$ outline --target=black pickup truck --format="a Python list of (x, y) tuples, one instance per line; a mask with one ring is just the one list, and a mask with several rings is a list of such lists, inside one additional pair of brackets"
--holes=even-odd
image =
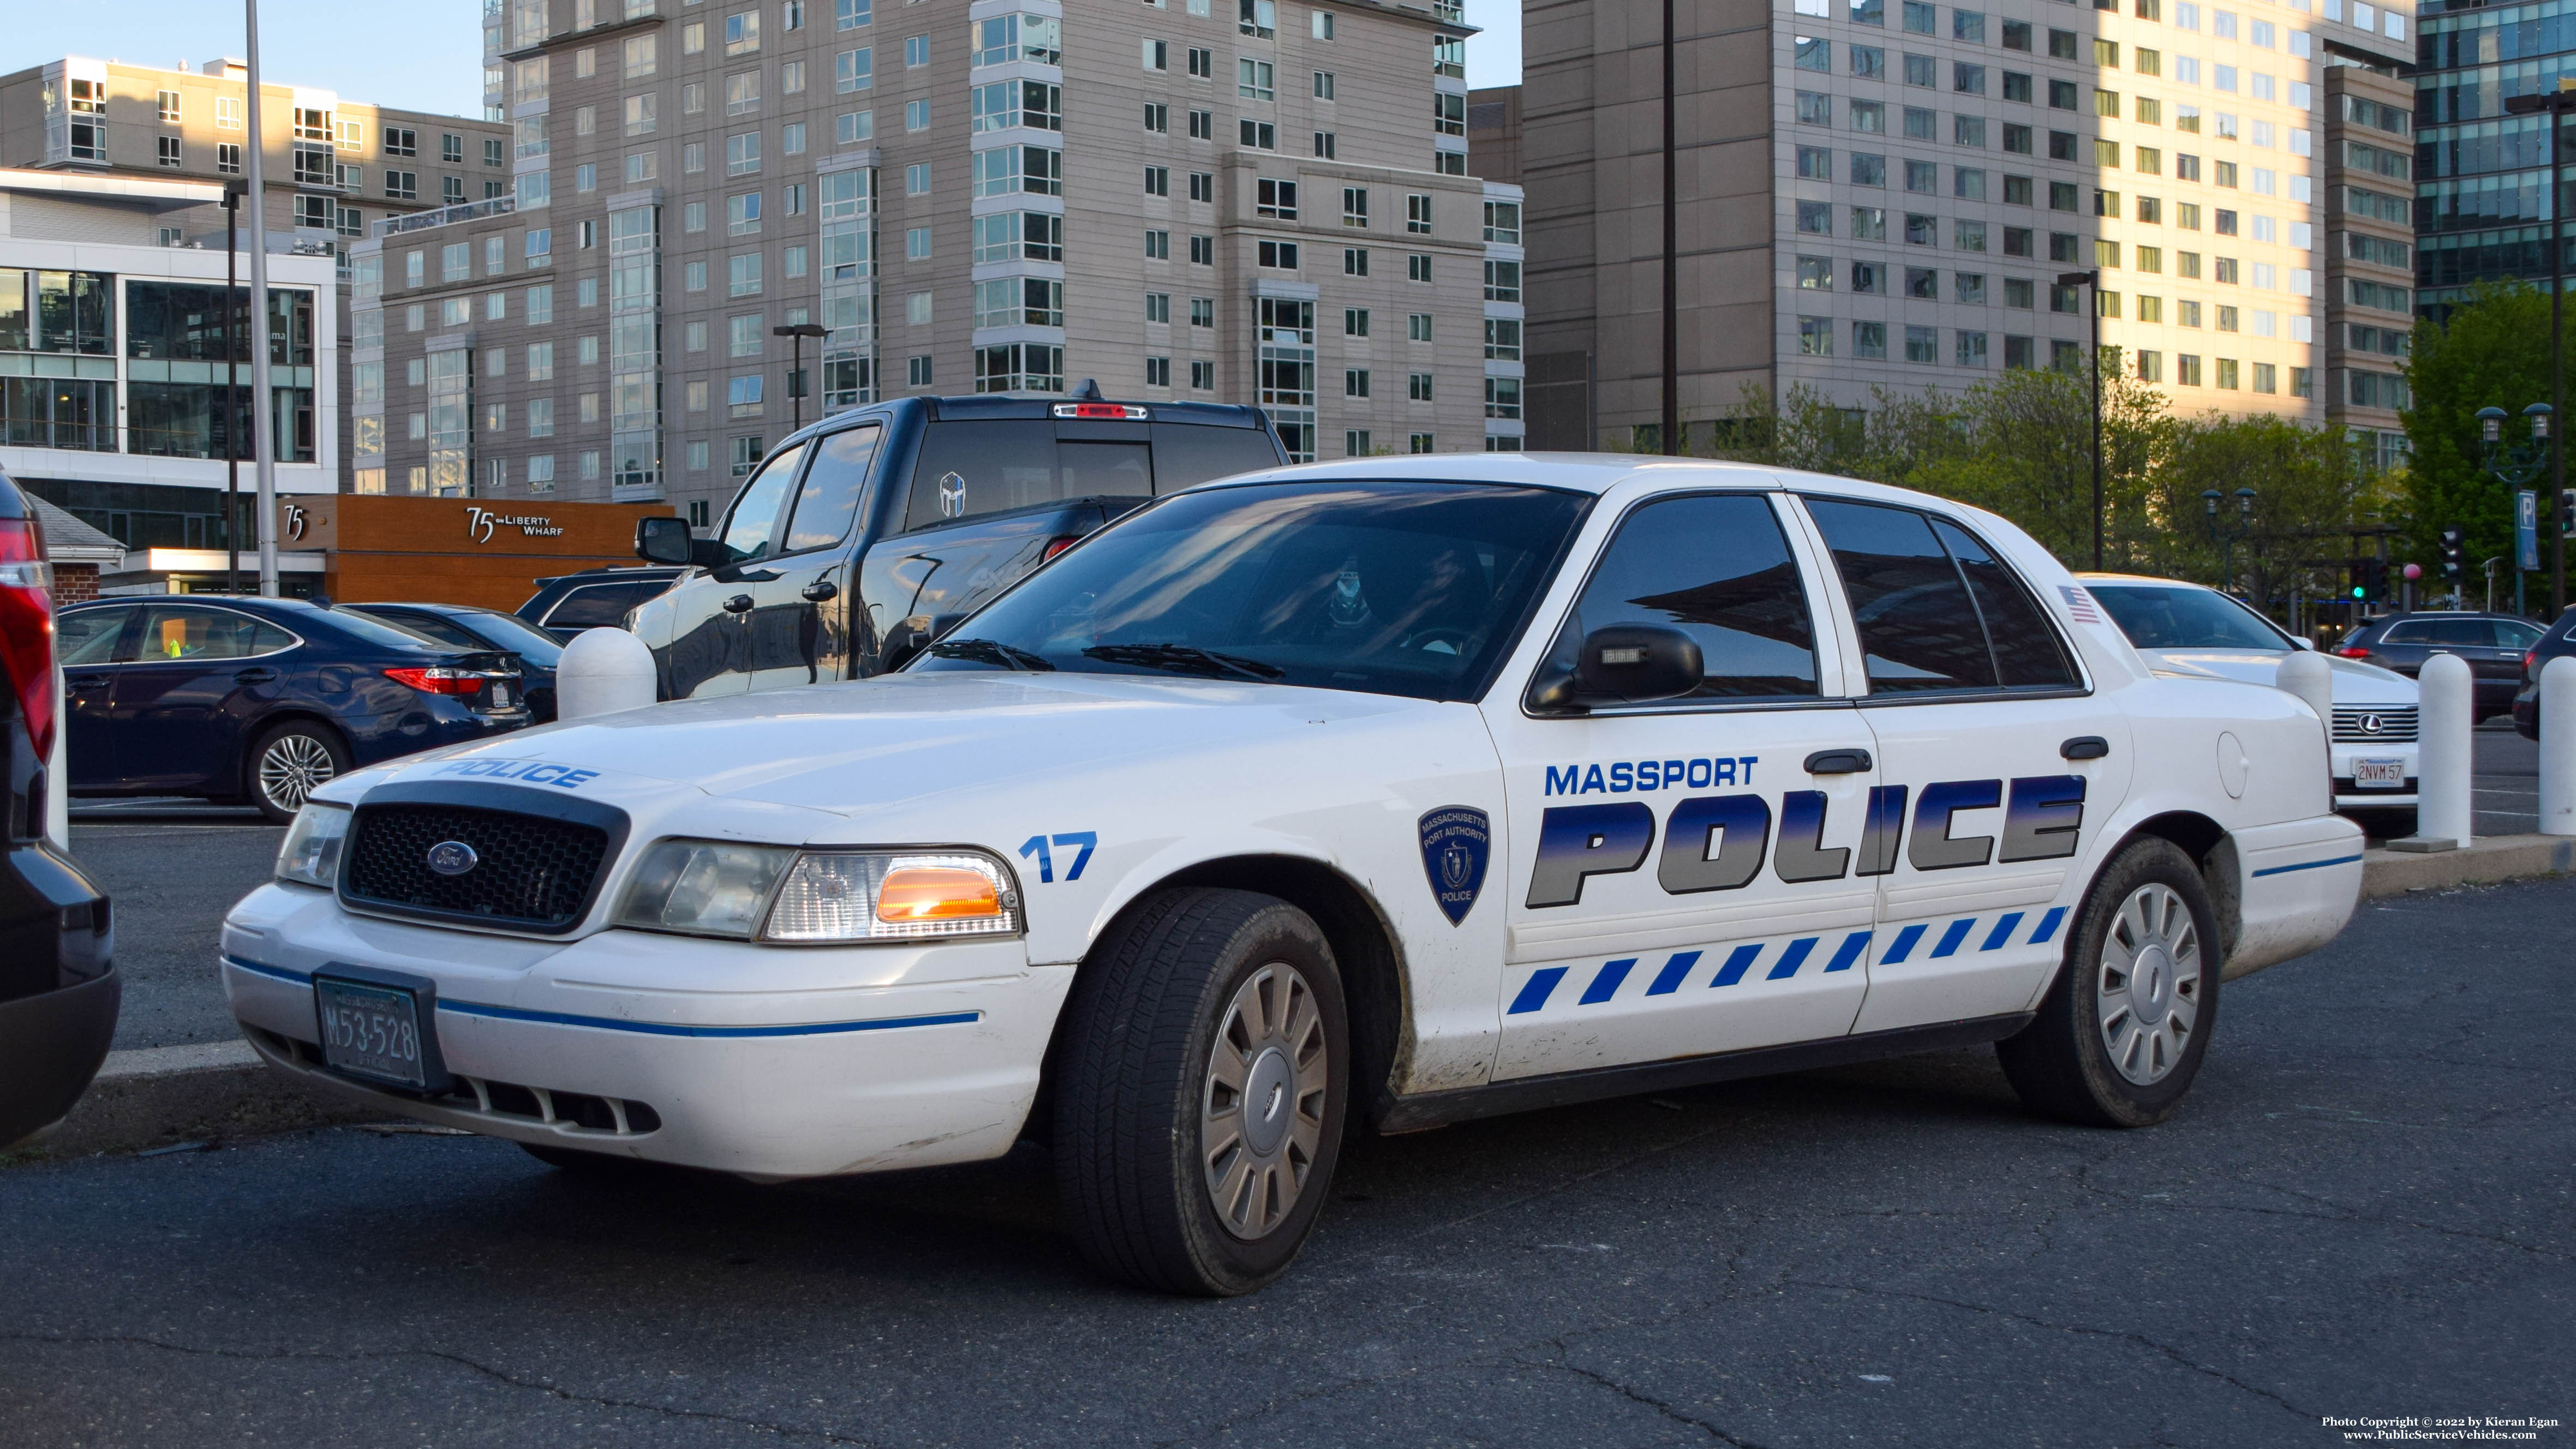
[(1087, 383), (1068, 402), (994, 397), (904, 398), (847, 411), (792, 434), (760, 461), (708, 538), (695, 538), (679, 517), (647, 518), (637, 526), (637, 551), (647, 562), (691, 568), (666, 592), (635, 606), (627, 624), (655, 654), (661, 699), (703, 697), (873, 675), (901, 664), (948, 625), (1090, 532), (1156, 496), (1218, 477), (1278, 466), (1288, 459), (1262, 413), (1244, 405), (1107, 402)]

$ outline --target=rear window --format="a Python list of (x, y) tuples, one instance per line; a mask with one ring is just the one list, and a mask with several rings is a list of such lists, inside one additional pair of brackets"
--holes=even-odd
[(2019, 580), (1975, 538), (1950, 523), (1907, 509), (1810, 498), (1806, 505), (1827, 540), (1861, 635), (1872, 694), (1941, 690), (2066, 687), (2078, 682), (2061, 645)]
[(2233, 649), (2285, 653), (2292, 647), (2287, 640), (2236, 601), (2202, 587), (2094, 584), (2088, 589), (2135, 646), (2145, 649)]
[(1264, 430), (1175, 424), (1109, 426), (1058, 423), (1051, 419), (963, 419), (934, 423), (926, 430), (902, 524), (906, 532), (953, 520), (1089, 497), (1146, 498), (1217, 478), (1281, 463)]

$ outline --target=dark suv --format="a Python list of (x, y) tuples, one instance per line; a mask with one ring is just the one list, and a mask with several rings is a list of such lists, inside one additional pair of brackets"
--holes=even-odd
[(1195, 484), (1289, 461), (1263, 414), (1245, 405), (1105, 402), (1087, 381), (1066, 402), (999, 397), (905, 398), (845, 411), (791, 435), (760, 461), (709, 538), (697, 539), (677, 516), (640, 519), (637, 552), (651, 562), (690, 565), (694, 571), (633, 610), (628, 626), (653, 650), (662, 699), (701, 697), (868, 676), (899, 666), (947, 627), (1086, 535), (1139, 504)]
[(2570, 608), (2525, 655), (2520, 687), (2511, 704), (2516, 730), (2526, 738), (2538, 740), (2540, 728), (2538, 685), (2540, 672), (2551, 659), (2576, 653), (2576, 608)]
[(515, 611), (517, 617), (564, 642), (593, 627), (621, 628), (629, 609), (667, 590), (686, 570), (674, 567), (626, 567), (597, 568), (567, 575), (536, 579), (537, 591)]
[(48, 835), (50, 804), (61, 787), (51, 764), (62, 720), (47, 563), (40, 525), (26, 499), (4, 473), (0, 473), (0, 756), (6, 763), (5, 858), (0, 858), (0, 1149), (64, 1117), (83, 1092), (108, 1052), (117, 1020), (122, 986), (112, 969), (113, 938), (108, 900)]
[(2474, 713), (2478, 721), (2511, 711), (2523, 671), (2524, 657), (2541, 635), (2540, 626), (2518, 616), (2494, 613), (2446, 611), (2395, 614), (2369, 621), (2346, 637), (2334, 651), (2342, 657), (2365, 660), (2414, 679), (2425, 661), (2437, 653), (2454, 654), (2470, 666), (2474, 679)]

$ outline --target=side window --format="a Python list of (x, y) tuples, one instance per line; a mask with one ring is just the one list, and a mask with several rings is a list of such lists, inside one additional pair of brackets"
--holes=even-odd
[(874, 423), (831, 434), (822, 439), (797, 495), (783, 550), (790, 553), (828, 546), (847, 537), (882, 439), (883, 429)]
[(1827, 540), (1860, 634), (1871, 693), (1996, 687), (1994, 663), (1967, 587), (1924, 515), (1909, 510), (1808, 498), (1806, 506)]
[(2511, 621), (2499, 620), (2494, 622), (2497, 635), (2496, 643), (2500, 647), (2528, 650), (2536, 646), (2543, 632), (2536, 626)]
[(262, 626), (254, 619), (224, 611), (182, 606), (153, 606), (146, 613), (138, 657), (145, 662), (237, 659), (283, 645), (286, 637), (276, 631), (278, 643), (261, 645)]
[(2391, 626), (2380, 642), (2391, 644), (2420, 644), (2433, 642), (2430, 626), (2420, 622), (2408, 621)]
[(1760, 495), (1682, 497), (1648, 502), (1624, 519), (1577, 603), (1569, 628), (1576, 635), (1610, 625), (1635, 624), (1680, 628), (1700, 644), (1706, 677), (1692, 699), (1815, 695), (1818, 688), (1811, 613), (1799, 573), (1768, 499)]
[(2462, 619), (2436, 621), (2431, 627), (2430, 641), (2438, 646), (2449, 647), (2494, 647), (2495, 631), (2487, 620)]
[(1980, 615), (1994, 656), (1997, 676), (2003, 688), (2060, 688), (2076, 686), (2080, 681), (2058, 638), (2018, 578), (1969, 533), (1946, 520), (1935, 520), (1934, 527), (1966, 581)]
[(68, 612), (59, 616), (57, 626), (57, 647), (62, 667), (71, 668), (108, 663), (131, 612), (131, 608), (111, 607)]
[(719, 537), (726, 550), (726, 563), (735, 565), (768, 556), (777, 517), (788, 498), (788, 490), (807, 445), (801, 444), (770, 455), (737, 497), (726, 518)]
[(1159, 492), (1167, 493), (1220, 477), (1282, 466), (1284, 461), (1275, 448), (1266, 429), (1159, 423), (1152, 425), (1155, 482)]

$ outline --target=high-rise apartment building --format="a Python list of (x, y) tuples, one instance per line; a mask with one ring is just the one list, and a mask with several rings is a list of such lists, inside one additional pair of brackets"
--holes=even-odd
[(2512, 115), (2506, 103), (2516, 97), (2552, 92), (2564, 77), (2576, 76), (2576, 31), (2549, 7), (2482, 6), (2450, 0), (2430, 0), (2422, 5), (2422, 32), (2409, 79), (2414, 91), (2414, 186), (2397, 188), (2415, 198), (2418, 308), (2433, 316), (2462, 301), (2477, 282), (2518, 277), (2546, 286), (2549, 275), (2548, 119), (2545, 114)]
[[(2269, 0), (2098, 0), (2090, 7), (2028, 0), (1963, 7), (1924, 0), (1720, 0), (1677, 7), (1675, 132), (1679, 410), (1685, 428), (1710, 426), (1756, 390), (1812, 386), (1849, 408), (1868, 407), (1873, 388), (1961, 387), (2008, 367), (2082, 368), (2097, 309), (2104, 363), (2168, 394), (2175, 408), (2324, 419), (2322, 14)], [(1527, 11), (1523, 154), (1528, 192), (1532, 446), (1661, 447), (1664, 157), (1661, 7), (1641, 0), (1534, 0)], [(2096, 287), (2059, 278), (2094, 271)]]
[(2326, 148), (2326, 322), (2328, 343), (2327, 418), (2345, 427), (2378, 467), (2397, 467), (2407, 451), (2401, 412), (2411, 404), (2403, 368), (2410, 349), (2415, 295), (2413, 84), (2399, 75), (2408, 18), (2402, 10), (2372, 14), (2372, 7), (2335, 0), (2326, 8), (2324, 91)]
[[(1260, 403), (1298, 456), (1510, 447), (1518, 438), (1517, 193), (1468, 176), (1463, 27), (1454, 6), (1295, 5), (1269, 0), (1187, 0), (1068, 12), (1055, 0), (768, 0), (747, 6), (655, 0), (512, 0), (500, 10), (514, 193), (436, 220), (394, 220), (358, 248), (355, 454), (359, 489), (672, 501), (702, 521), (792, 420), (904, 393), (1056, 393), (1089, 376), (1113, 397)], [(826, 329), (810, 342), (776, 334), (799, 324)], [(790, 393), (799, 356), (813, 386)]]

